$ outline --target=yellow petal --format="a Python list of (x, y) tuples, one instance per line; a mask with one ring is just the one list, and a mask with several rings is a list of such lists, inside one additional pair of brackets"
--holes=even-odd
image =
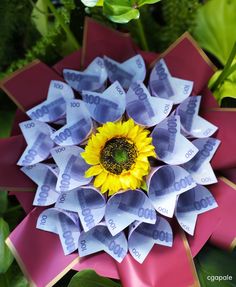
[(145, 163), (149, 163), (148, 160), (147, 156), (146, 156), (144, 152), (144, 154), (140, 153), (139, 154), (136, 160), (136, 161), (140, 161)]
[(107, 137), (107, 139), (109, 139), (113, 137), (117, 134), (117, 131), (115, 123), (111, 122), (107, 122), (107, 123), (102, 126), (103, 127), (98, 128), (98, 130), (102, 135)]
[(100, 164), (98, 165), (96, 165), (89, 168), (85, 173), (85, 177), (89, 177), (94, 176), (100, 174), (103, 170), (103, 169)]
[(139, 129), (139, 128), (136, 124), (129, 132), (127, 136), (129, 138), (132, 140), (137, 136)]
[(145, 170), (137, 168), (135, 168), (131, 170), (130, 173), (136, 178), (141, 180), (144, 175), (146, 175), (146, 174)]
[(97, 147), (95, 148), (93, 145), (87, 145), (85, 149), (85, 155), (91, 155), (98, 156), (99, 158), (101, 150), (99, 147)]
[(101, 193), (104, 193), (108, 191), (107, 187), (104, 183), (101, 187)]
[(154, 151), (150, 151), (148, 154), (148, 157), (152, 157), (157, 158), (157, 156), (155, 152), (155, 150), (152, 150)]
[(85, 163), (87, 163), (91, 165), (96, 165), (100, 163), (100, 159), (98, 155), (89, 153), (88, 152), (85, 152), (81, 153), (82, 158), (87, 162)]
[(154, 146), (150, 145), (148, 145), (144, 147), (139, 151), (143, 153), (149, 152), (154, 150)]
[(108, 174), (107, 175), (106, 180), (104, 182), (101, 187), (101, 192), (103, 193), (108, 191), (109, 189), (110, 184), (111, 184), (110, 176), (112, 175)]
[(109, 187), (109, 191), (110, 190), (114, 193), (119, 191), (121, 188), (121, 184), (119, 178), (121, 176), (117, 175), (113, 175), (110, 180), (111, 180)]
[(135, 141), (135, 144), (138, 149), (138, 150), (142, 150), (144, 147), (150, 145), (151, 147), (152, 139), (153, 138), (146, 138), (144, 139), (139, 141)]
[(134, 137), (135, 142), (141, 142), (145, 139), (149, 137), (148, 136), (150, 132), (146, 130), (139, 132), (135, 138)]
[(91, 139), (91, 147), (97, 150), (100, 150), (104, 145), (107, 139), (105, 136), (98, 133), (94, 136), (94, 134)]
[(134, 189), (133, 190), (137, 188), (138, 188), (138, 187), (139, 183), (138, 185), (139, 181), (136, 177), (135, 177), (132, 175), (130, 175), (130, 189)]
[(150, 162), (136, 161), (136, 163), (135, 167), (142, 169), (146, 172), (148, 171), (150, 166), (149, 163)]
[(122, 189), (128, 189), (130, 185), (130, 174), (126, 175), (121, 175), (120, 177), (120, 181)]
[(97, 188), (104, 184), (104, 183), (106, 180), (108, 175), (107, 171), (104, 171), (104, 170), (98, 175), (97, 175), (94, 181), (94, 186)]

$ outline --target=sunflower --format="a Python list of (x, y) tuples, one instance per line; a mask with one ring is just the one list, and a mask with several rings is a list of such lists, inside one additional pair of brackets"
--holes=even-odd
[(152, 138), (148, 136), (150, 132), (142, 127), (134, 123), (134, 122), (131, 118), (127, 121), (120, 121), (116, 123), (112, 122), (108, 122), (102, 126), (98, 128), (96, 133), (89, 140), (84, 152), (81, 155), (84, 159), (91, 167), (85, 172), (85, 176), (88, 177), (95, 176), (94, 185), (95, 187), (100, 189), (102, 193), (109, 191), (109, 196), (120, 190), (135, 189), (140, 188), (143, 181), (143, 177), (149, 173), (150, 167), (148, 157), (155, 156), (154, 147), (152, 144)]

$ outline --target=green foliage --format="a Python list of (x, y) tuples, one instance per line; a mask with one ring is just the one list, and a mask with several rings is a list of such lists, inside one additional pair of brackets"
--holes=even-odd
[[(236, 50), (234, 45), (236, 41), (236, 28), (235, 30), (236, 22), (236, 1), (230, 0), (210, 0), (198, 10), (196, 26), (194, 29), (194, 35), (201, 46), (203, 48), (209, 52), (223, 65), (225, 65), (223, 71), (217, 71), (211, 79), (208, 86), (213, 90), (214, 95), (220, 104), (225, 104), (227, 100), (226, 106), (231, 105), (235, 105), (235, 101), (229, 100), (230, 97), (236, 99), (236, 59), (231, 67), (232, 62), (235, 57)], [(230, 54), (232, 47), (234, 47), (232, 56)], [(228, 58), (231, 58), (229, 63)]]
[(84, 270), (77, 273), (77, 274), (73, 276), (68, 286), (69, 287), (79, 287), (77, 286), (84, 287), (120, 287), (122, 286), (118, 283), (117, 283), (110, 279), (103, 277), (99, 276), (95, 271), (91, 270)]
[(19, 57), (23, 57), (26, 47), (31, 46), (34, 41), (40, 36), (35, 29), (31, 21), (31, 15), (32, 7), (28, 0), (20, 0), (22, 1), (14, 0), (9, 1), (7, 0), (1, 0), (0, 3), (0, 40), (0, 72), (4, 70), (12, 61), (18, 59)]
[(151, 4), (161, 1), (159, 0), (136, 0), (131, 1), (127, 0), (122, 0), (118, 1), (114, 0), (105, 0), (103, 6), (103, 12), (111, 21), (119, 23), (127, 23), (131, 20), (134, 19), (138, 19), (140, 15), (139, 10), (140, 7), (146, 4)]
[(223, 70), (218, 70), (212, 77), (209, 82), (208, 87), (213, 91), (214, 95), (220, 104), (221, 104), (223, 99), (225, 98), (229, 98), (230, 97), (236, 99), (236, 58), (235, 60), (236, 52), (236, 42), (235, 42)]
[(236, 0), (210, 0), (198, 10), (197, 16), (196, 27), (194, 27), (194, 35), (202, 48), (206, 50), (216, 57), (223, 65), (225, 64), (232, 48), (236, 40)]
[[(232, 98), (236, 99), (236, 67), (234, 64), (234, 70), (214, 91), (214, 95), (217, 100), (220, 103), (218, 104), (222, 104), (222, 101), (226, 98)], [(222, 70), (218, 70), (209, 81), (209, 87), (212, 87), (222, 73)]]
[(39, 40), (36, 43), (33, 47), (26, 52), (25, 57), (16, 61), (11, 63), (11, 64), (4, 72), (0, 74), (0, 78), (2, 78), (8, 75), (16, 70), (21, 68), (23, 67), (34, 60), (34, 59), (38, 58), (50, 64), (51, 62), (51, 64), (60, 59), (61, 55), (60, 57), (59, 43), (62, 44), (64, 38), (65, 41), (65, 36), (60, 28), (54, 28), (46, 35), (48, 36), (43, 37)]
[(95, 6), (97, 7), (86, 7), (85, 10), (88, 16), (91, 17), (97, 21), (103, 23), (105, 25), (114, 29), (118, 29), (118, 24), (109, 20), (103, 13), (103, 8), (101, 7)]
[(5, 239), (8, 237), (9, 233), (9, 226), (7, 222), (1, 217), (0, 218), (0, 274), (6, 272), (11, 264), (13, 260), (13, 257), (10, 251), (5, 243)]
[[(18, 69), (23, 67), (37, 58), (49, 64), (52, 64), (59, 60), (61, 57), (66, 55), (74, 51), (74, 47), (72, 47), (70, 42), (68, 41), (67, 36), (57, 19), (52, 18), (48, 15), (43, 13), (38, 11), (37, 21), (38, 25), (45, 22), (45, 16), (49, 24), (48, 25), (48, 31), (43, 30), (46, 34), (38, 40), (25, 54), (24, 58), (14, 61), (11, 64), (4, 72), (0, 73), (0, 78), (4, 77)], [(63, 5), (58, 11), (65, 24), (71, 23), (70, 22), (71, 11), (75, 9), (75, 5), (73, 0), (62, 0)], [(40, 10), (41, 12), (42, 7), (40, 5)], [(44, 12), (46, 13), (46, 9)], [(35, 17), (35, 10), (34, 15)]]
[(126, 23), (133, 19), (138, 19), (139, 17), (139, 12), (137, 8), (136, 7), (132, 7), (131, 2), (132, 1), (125, 0), (119, 1), (119, 3), (117, 3), (117, 1), (114, 0), (104, 1), (104, 8), (103, 10), (105, 15), (112, 21), (118, 23)]
[(16, 261), (14, 261), (11, 265), (6, 273), (2, 274), (0, 274), (0, 286), (3, 287), (29, 287), (29, 284), (27, 280), (23, 274), (22, 273)]
[[(200, 252), (195, 260), (195, 264), (197, 269), (198, 275), (200, 281), (201, 287), (231, 287), (236, 286), (236, 256), (231, 253), (231, 254), (212, 246), (206, 245)], [(232, 280), (220, 280), (222, 281), (217, 280), (213, 281), (213, 276), (228, 276), (232, 276)]]
[[(149, 50), (154, 51), (158, 51), (159, 39), (160, 41), (159, 32), (160, 28), (158, 24), (153, 16), (150, 12), (149, 6), (144, 6), (140, 8), (140, 17), (139, 19), (142, 24), (143, 28), (143, 29)], [(133, 20), (123, 26), (123, 27), (131, 33), (132, 37), (137, 43), (141, 48), (141, 44), (142, 45), (140, 41), (139, 26), (136, 20)], [(157, 10), (159, 8), (158, 4), (157, 6)], [(152, 27), (152, 29), (149, 28)]]
[(181, 35), (186, 31), (192, 32), (193, 28), (195, 27), (196, 21), (196, 14), (198, 9), (200, 5), (198, 0), (164, 0), (161, 2), (162, 6), (162, 19), (163, 23), (161, 23), (158, 33), (159, 37), (158, 47), (159, 45), (159, 51), (163, 51)]
[[(120, 1), (110, 0), (104, 0), (103, 9), (99, 7), (87, 8), (86, 11), (96, 19), (105, 22), (102, 12), (106, 16), (113, 22), (125, 24), (122, 28), (127, 29), (139, 45), (144, 49), (148, 48), (153, 51), (162, 52), (183, 33), (187, 30), (192, 32), (196, 22), (196, 14), (198, 9), (201, 5), (198, 0), (164, 0), (160, 1), (152, 0), (144, 0), (134, 1), (124, 0)], [(96, 1), (83, 1), (85, 4), (89, 2), (95, 4)], [(152, 6), (146, 5), (147, 4), (153, 4), (157, 4)], [(140, 19), (139, 23), (134, 20)]]

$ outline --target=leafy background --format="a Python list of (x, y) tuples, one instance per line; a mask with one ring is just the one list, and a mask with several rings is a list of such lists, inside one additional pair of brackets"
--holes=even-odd
[[(79, 48), (82, 42), (83, 25), (85, 16), (89, 16), (118, 30), (129, 31), (139, 46), (147, 50), (162, 52), (187, 29), (196, 39), (219, 69), (209, 82), (210, 87), (221, 106), (236, 106), (236, 44), (236, 0), (210, 0), (206, 1), (194, 0), (138, 0), (134, 1), (122, 0), (117, 1), (111, 0), (22, 0), (0, 0), (0, 79), (37, 58), (50, 65), (55, 63), (64, 56)], [(0, 191), (0, 287), (27, 287), (28, 283), (4, 242), (10, 231), (14, 229), (25, 215), (15, 198), (8, 195), (7, 191)], [(215, 286), (225, 287), (236, 286), (236, 252), (229, 253), (207, 244), (195, 258), (195, 262), (200, 282), (202, 287)], [(54, 286), (85, 287), (116, 287), (121, 286), (120, 282), (101, 277), (91, 270), (86, 270), (78, 273), (71, 271)], [(1, 90), (0, 92), (0, 137), (8, 137), (10, 132), (16, 107)], [(207, 275), (228, 275), (233, 277), (232, 281), (211, 282), (207, 279)]]

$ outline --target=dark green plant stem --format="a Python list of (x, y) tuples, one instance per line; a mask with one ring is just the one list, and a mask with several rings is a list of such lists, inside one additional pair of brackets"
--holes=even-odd
[(210, 87), (213, 92), (220, 86), (229, 75), (233, 72), (232, 69), (233, 68), (233, 70), (236, 69), (232, 67), (234, 66), (234, 64), (231, 68), (231, 65), (235, 57), (236, 53), (236, 42), (235, 42), (228, 59), (224, 68), (222, 72), (217, 79), (214, 84)]
[(54, 15), (55, 17), (58, 21), (61, 27), (62, 27), (71, 43), (74, 47), (76, 51), (78, 48), (79, 50), (80, 46), (78, 42), (68, 26), (64, 21), (62, 17), (58, 12), (54, 6), (51, 2), (50, 0), (44, 0), (45, 2), (45, 3)]
[(138, 19), (134, 20), (137, 26), (138, 35), (141, 46), (142, 49), (148, 51), (149, 49), (147, 41), (145, 34), (144, 28), (141, 20), (141, 14), (140, 17)]

